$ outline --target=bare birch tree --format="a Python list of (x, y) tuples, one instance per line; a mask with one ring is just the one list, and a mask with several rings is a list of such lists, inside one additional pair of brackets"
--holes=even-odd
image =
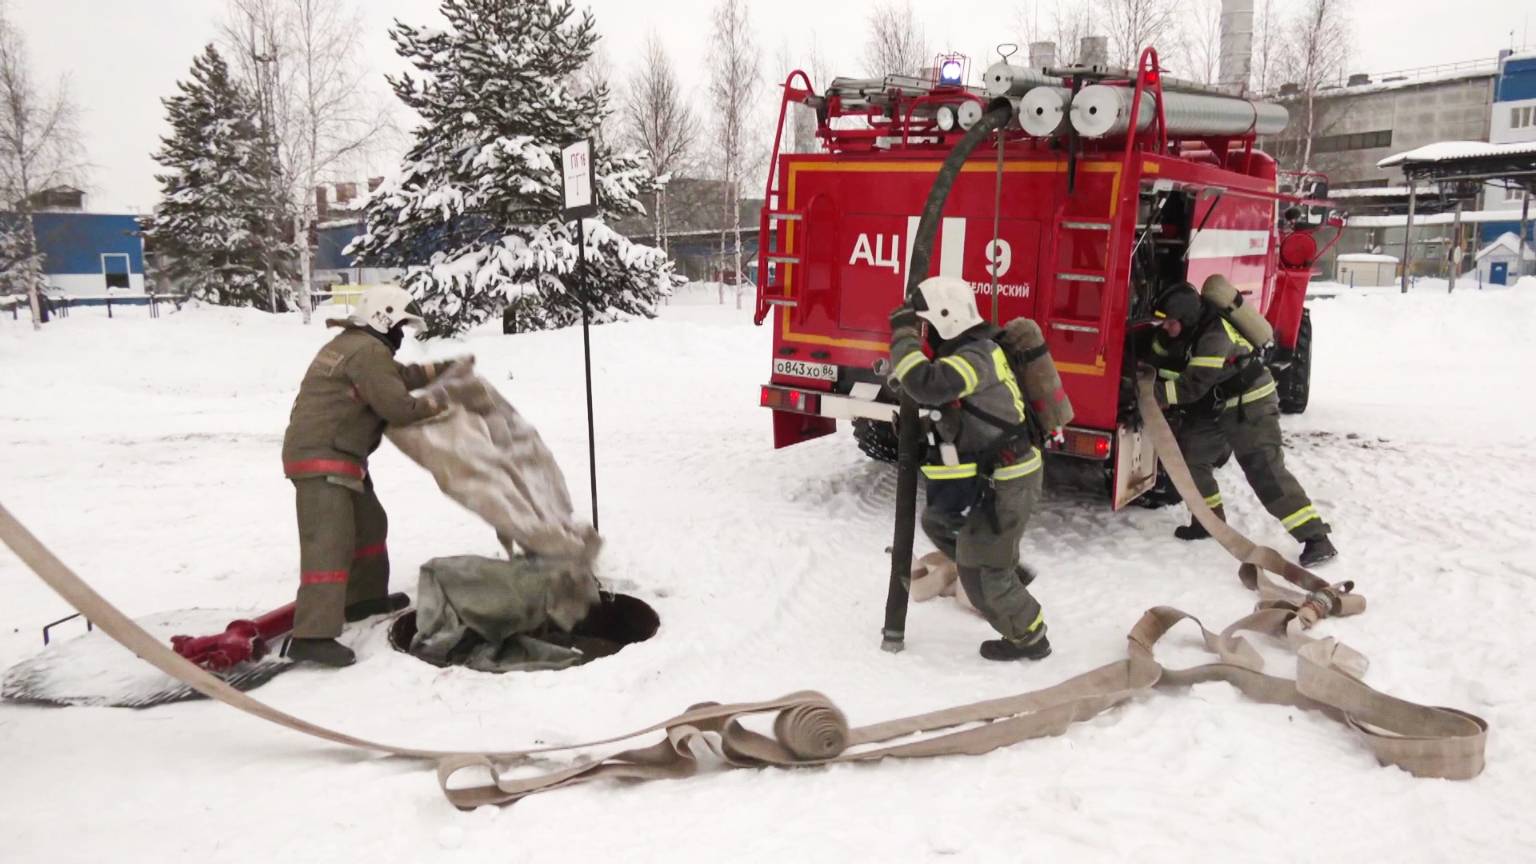
[(345, 0), (230, 0), (230, 21), (225, 30), (226, 41), (235, 49), (237, 67), (257, 95), (261, 112), (276, 151), (279, 174), (274, 180), (290, 204), (300, 263), (300, 288), (297, 299), (306, 324), (310, 319), (311, 272), (308, 235), (318, 215), (314, 189), (323, 181), (355, 165), (381, 143), (381, 136), (393, 128), (388, 111), (391, 100), (369, 98), (366, 69), (359, 60), (364, 32), (360, 8)]
[[(1018, 7), (1015, 11), (1015, 30), (1022, 35), (1021, 54), (1027, 55), (1028, 43), (1050, 40), (1056, 46), (1056, 64), (1063, 66), (1074, 65), (1077, 61), (1082, 39), (1094, 34), (1093, 7), (1085, 0), (1056, 0), (1051, 5), (1048, 18), (1044, 15), (1039, 2), (1027, 7)], [(995, 61), (996, 56), (989, 52), (987, 63)], [(1014, 62), (1022, 62), (1022, 58), (1015, 58)]]
[(1128, 68), (1136, 67), (1142, 50), (1150, 46), (1158, 48), (1160, 56), (1168, 50), (1165, 38), (1173, 36), (1176, 31), (1178, 6), (1174, 0), (1107, 0), (1101, 6), (1108, 25), (1113, 62)]
[(1218, 83), (1221, 52), (1221, 0), (1190, 0), (1185, 6), (1175, 42), (1176, 51), (1161, 59), (1167, 68), (1171, 68), (1181, 77), (1202, 84), (1210, 85)]
[(666, 186), (670, 179), (685, 166), (691, 154), (697, 134), (695, 118), (676, 76), (670, 59), (658, 35), (653, 31), (646, 40), (638, 68), (630, 75), (630, 83), (623, 98), (622, 121), (625, 140), (646, 156), (651, 173), (653, 198), (652, 217), (657, 247), (666, 248), (665, 230)]
[(41, 327), (43, 311), (40, 294), (44, 281), (32, 213), (36, 194), (62, 184), (79, 182), (85, 168), (77, 125), (77, 114), (66, 80), (61, 78), (51, 89), (44, 89), (32, 77), (24, 35), (6, 18), (4, 5), (0, 5), (0, 186), (1, 206), (14, 206), (13, 225), (0, 225), (0, 234), (7, 234), (5, 269), (26, 287), (34, 330)]
[(1275, 8), (1276, 0), (1256, 0), (1254, 12), (1254, 23), (1252, 67), (1254, 93), (1267, 96), (1275, 86), (1272, 76), (1276, 70), (1283, 24)]
[[(812, 87), (824, 92), (830, 83), (831, 76), (825, 57), (812, 33), (809, 40), (798, 53), (793, 49), (788, 39), (782, 40), (775, 54), (773, 68), (769, 78), (770, 91), (776, 92), (792, 71), (799, 70), (806, 74)], [(788, 151), (796, 153), (815, 152), (818, 148), (817, 133), (817, 117), (814, 109), (801, 103), (792, 103), (785, 119), (789, 130)], [(770, 102), (767, 106), (770, 112), (767, 122), (776, 124), (778, 104)]]
[(869, 28), (864, 50), (864, 64), (868, 74), (878, 77), (895, 74), (916, 75), (932, 61), (925, 33), (915, 16), (909, 1), (886, 0), (871, 11), (867, 19)]
[(719, 0), (713, 15), (709, 90), (716, 115), (715, 152), (724, 185), (725, 224), (721, 228), (721, 255), (726, 258), (726, 236), (728, 231), (734, 234), (734, 266), (736, 306), (740, 309), (743, 295), (740, 196), (742, 180), (754, 172), (753, 133), (751, 127), (762, 80), (759, 48), (755, 42), (745, 0)]
[(1311, 171), (1314, 144), (1318, 136), (1320, 123), (1317, 94), (1321, 87), (1340, 78), (1349, 55), (1351, 30), (1343, 0), (1303, 0), (1288, 28), (1282, 66), (1289, 80), (1298, 84), (1301, 105), (1299, 170)]
[[(615, 75), (611, 56), (600, 41), (573, 77), (572, 83), (577, 94), (591, 93), (601, 86), (612, 93)], [(597, 139), (601, 142), (618, 142), (624, 138), (622, 110), (606, 110), (597, 129)]]

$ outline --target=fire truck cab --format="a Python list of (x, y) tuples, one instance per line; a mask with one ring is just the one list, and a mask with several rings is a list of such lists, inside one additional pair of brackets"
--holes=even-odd
[[(838, 79), (819, 95), (800, 71), (786, 80), (779, 124), (795, 102), (816, 110), (821, 153), (774, 153), (760, 225), (759, 273), (775, 274), (759, 285), (755, 321), (773, 328), (771, 370), (759, 402), (771, 410), (776, 448), (834, 433), (839, 420), (849, 421), (867, 454), (894, 459), (894, 395), (889, 386), (889, 312), (902, 303), (919, 215), (945, 156), (962, 134), (1002, 97), (1028, 110), (1018, 78), (1052, 90), (1043, 101), (1062, 112), (1050, 134), (1035, 134), (1053, 118), (1030, 117), (1033, 133), (1015, 122), (981, 145), (962, 166), (944, 208), (929, 271), (970, 281), (983, 317), (999, 326), (1022, 315), (1040, 324), (1077, 416), (1050, 454), (1101, 465), (1117, 510), (1151, 488), (1158, 478), (1155, 458), (1141, 440), (1134, 407), (1135, 336), (1150, 324), (1150, 304), (1166, 286), (1222, 273), (1262, 310), (1277, 332), (1271, 358), (1280, 376), (1285, 410), (1298, 412), (1305, 406), (1311, 333), (1303, 298), (1320, 247), (1314, 235), (1324, 225), (1340, 226), (1327, 207), (1324, 178), (1281, 176), (1274, 159), (1256, 148), (1260, 111), (1244, 132), (1215, 134), (1181, 109), (1251, 102), (1164, 80), (1150, 48), (1135, 73), (1084, 67), (1001, 71), (1015, 83), (992, 87), (1006, 61), (987, 70), (988, 92), (951, 82), (892, 77), (875, 80)], [(1087, 86), (1123, 88), (1129, 116), (1117, 119), (1126, 132), (1090, 137), (1077, 131), (1067, 106), (1082, 101)]]

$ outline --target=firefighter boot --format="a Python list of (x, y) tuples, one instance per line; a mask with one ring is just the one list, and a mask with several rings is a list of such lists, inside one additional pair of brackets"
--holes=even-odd
[[(1189, 541), (1205, 539), (1211, 536), (1204, 526), (1191, 514), (1191, 523), (1186, 526), (1181, 526), (1175, 529), (1174, 534), (1178, 539)], [(1225, 521), (1224, 510), (1221, 506), (1212, 508), (1215, 515), (1218, 519)]]
[(386, 596), (357, 601), (345, 607), (344, 617), (347, 622), (352, 623), (377, 615), (393, 613), (406, 608), (409, 604), (409, 597), (403, 593), (395, 593)]
[(1338, 553), (1326, 534), (1306, 540), (1299, 558), (1299, 563), (1304, 567), (1312, 567), (1325, 562), (1335, 557)]
[(1051, 652), (1051, 647), (1046, 634), (1046, 627), (1043, 622), (1019, 639), (1006, 638), (983, 641), (980, 646), (980, 653), (983, 658), (996, 661), (1008, 661), (1025, 659), (1034, 660), (1045, 659)]
[(284, 655), (294, 662), (308, 662), (332, 668), (339, 668), (351, 665), (356, 661), (354, 652), (334, 639), (316, 638), (290, 638), (285, 646)]

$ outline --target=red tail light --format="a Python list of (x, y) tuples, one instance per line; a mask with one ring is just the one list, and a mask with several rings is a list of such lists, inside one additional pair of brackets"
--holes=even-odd
[(1108, 433), (1104, 433), (1068, 428), (1063, 431), (1064, 440), (1058, 445), (1048, 439), (1047, 444), (1048, 448), (1064, 454), (1082, 458), (1102, 461), (1108, 459), (1112, 450), (1112, 440)]
[(764, 386), (761, 389), (760, 406), (777, 410), (808, 414), (820, 414), (820, 394), (780, 387)]

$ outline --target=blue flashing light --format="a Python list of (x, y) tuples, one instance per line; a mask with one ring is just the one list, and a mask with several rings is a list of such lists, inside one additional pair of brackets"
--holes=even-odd
[(963, 64), (960, 60), (952, 58), (942, 61), (940, 68), (940, 84), (945, 85), (958, 86), (963, 84), (964, 70)]

